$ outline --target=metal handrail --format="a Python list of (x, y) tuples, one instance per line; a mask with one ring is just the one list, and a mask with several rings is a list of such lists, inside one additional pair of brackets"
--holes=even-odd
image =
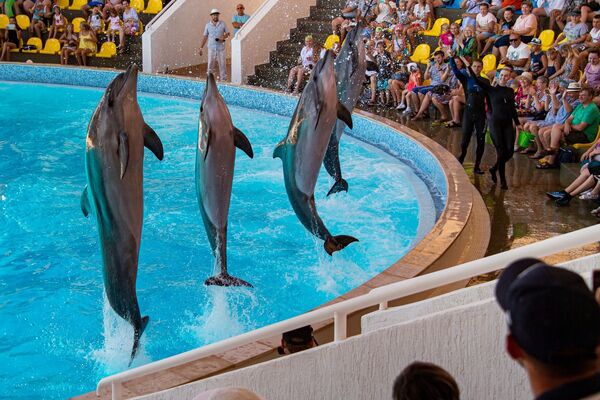
[(346, 339), (346, 324), (348, 314), (379, 304), (380, 309), (386, 309), (389, 301), (436, 288), (504, 268), (509, 263), (522, 257), (542, 257), (595, 242), (600, 241), (600, 225), (595, 225), (590, 227), (490, 256), (439, 271), (383, 286), (372, 290), (367, 294), (325, 307), (276, 323), (230, 338), (113, 375), (101, 379), (96, 387), (98, 395), (102, 386), (110, 384), (112, 388), (112, 399), (121, 399), (121, 383), (146, 375), (194, 361), (218, 353), (222, 353), (250, 343), (280, 335), (285, 332), (307, 325), (312, 325), (334, 318), (334, 342)]

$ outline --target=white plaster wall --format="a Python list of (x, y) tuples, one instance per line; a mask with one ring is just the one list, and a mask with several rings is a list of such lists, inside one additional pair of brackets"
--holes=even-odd
[[(265, 0), (176, 0), (173, 4), (156, 18), (147, 28), (142, 36), (143, 52), (143, 71), (149, 73), (163, 72), (165, 68), (174, 69), (194, 65), (202, 64), (207, 62), (207, 53), (206, 46), (203, 52), (203, 56), (199, 56), (199, 48), (202, 39), (204, 28), (210, 17), (208, 12), (215, 7), (221, 11), (220, 19), (226, 23), (231, 33), (233, 33), (231, 22), (233, 16), (236, 12), (235, 6), (241, 2), (245, 7), (246, 14), (252, 15)], [(231, 47), (231, 37), (227, 42), (227, 53), (229, 58)]]

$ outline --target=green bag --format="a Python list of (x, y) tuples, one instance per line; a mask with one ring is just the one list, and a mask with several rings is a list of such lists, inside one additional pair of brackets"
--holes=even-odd
[(488, 144), (493, 145), (493, 142), (491, 137), (491, 133), (489, 128), (487, 128), (485, 134), (485, 143)]
[(521, 148), (525, 148), (529, 147), (529, 146), (534, 139), (535, 135), (527, 131), (520, 131), (519, 133), (518, 144)]

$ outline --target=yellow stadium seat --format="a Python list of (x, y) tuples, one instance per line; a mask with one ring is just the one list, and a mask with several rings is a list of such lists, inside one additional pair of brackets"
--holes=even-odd
[(58, 0), (57, 3), (58, 6), (62, 9), (66, 9), (68, 8), (70, 4), (69, 0)]
[(80, 29), (80, 24), (83, 22), (85, 22), (85, 19), (81, 17), (77, 17), (72, 20), (73, 30), (74, 33), (79, 33), (81, 28)]
[(69, 8), (67, 9), (72, 10), (80, 10), (82, 6), (86, 5), (88, 1), (89, 0), (73, 0), (73, 2)]
[(29, 46), (35, 46), (35, 49), (29, 50), (22, 50), (23, 53), (38, 53), (43, 47), (42, 40), (37, 37), (33, 37), (28, 39), (27, 44)]
[(51, 55), (58, 54), (60, 51), (61, 47), (60, 43), (58, 39), (48, 39), (46, 42), (45, 46), (41, 51), (40, 49), (40, 54), (53, 54)]
[(138, 21), (139, 28), (135, 34), (135, 36), (139, 36), (143, 34), (144, 30), (144, 26), (141, 20)]
[(555, 34), (553, 30), (545, 30), (540, 33), (538, 38), (539, 38), (542, 43), (542, 50), (545, 51), (552, 46), (553, 42), (554, 42)]
[(30, 20), (28, 16), (23, 14), (19, 15), (17, 15), (16, 18), (17, 25), (23, 30), (25, 30), (29, 28), (30, 24)]
[(117, 48), (115, 43), (111, 42), (107, 42), (103, 43), (99, 52), (95, 54), (96, 57), (105, 58), (112, 58), (116, 56), (117, 52)]
[(331, 50), (333, 47), (335, 43), (339, 43), (340, 42), (340, 38), (339, 36), (335, 34), (332, 34), (328, 36), (325, 42), (323, 47), (328, 50)]
[(20, 52), (20, 48), (21, 49), (23, 45), (23, 41), (24, 40), (20, 39), (19, 40), (18, 48), (12, 49), (9, 51), (15, 53), (17, 52)]
[(0, 14), (0, 29), (5, 29), (6, 27), (9, 23), (9, 18), (8, 16), (4, 14)]
[(580, 150), (586, 150), (590, 148), (595, 143), (600, 139), (600, 129), (599, 127), (595, 140), (590, 143), (577, 143), (572, 145), (573, 148)]
[(414, 62), (418, 62), (426, 64), (428, 61), (431, 51), (430, 46), (427, 44), (419, 44), (415, 49), (413, 53), (410, 57), (410, 59)]
[(495, 55), (491, 54), (485, 55), (482, 60), (483, 68), (482, 73), (486, 74), (487, 76), (487, 73), (496, 69), (496, 60), (497, 62)]
[(159, 13), (162, 9), (163, 7), (162, 0), (149, 0), (146, 9), (142, 12), (149, 14), (155, 14)]
[(142, 12), (143, 9), (144, 11), (144, 0), (131, 0), (130, 2), (130, 6), (135, 9), (138, 13)]
[(453, 22), (457, 24), (460, 26), (462, 23), (462, 18), (458, 19)]
[(448, 24), (449, 26), (450, 22), (449, 19), (445, 18), (439, 18), (435, 20), (435, 21), (432, 28), (423, 32), (423, 35), (428, 36), (440, 36), (441, 32), (441, 28), (443, 24)]

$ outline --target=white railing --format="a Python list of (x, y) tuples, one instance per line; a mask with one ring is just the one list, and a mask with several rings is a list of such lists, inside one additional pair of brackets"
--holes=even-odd
[(248, 76), (254, 73), (254, 66), (268, 62), (270, 51), (275, 50), (276, 42), (289, 38), (289, 30), (296, 26), (297, 19), (308, 16), (310, 12), (310, 6), (316, 5), (316, 0), (266, 0), (252, 15), (231, 41), (231, 81), (235, 84), (243, 84)]
[(346, 340), (347, 333), (346, 329), (347, 315), (378, 304), (380, 309), (386, 309), (389, 301), (436, 288), (504, 268), (509, 263), (522, 257), (542, 257), (595, 242), (600, 241), (600, 224), (590, 227), (494, 255), (428, 274), (373, 289), (367, 294), (335, 304), (231, 338), (139, 367), (102, 379), (97, 386), (97, 394), (104, 385), (111, 385), (113, 399), (121, 399), (122, 383), (143, 376), (190, 362), (219, 353), (225, 352), (250, 343), (278, 336), (285, 332), (307, 325), (317, 324), (334, 318), (334, 341)]

